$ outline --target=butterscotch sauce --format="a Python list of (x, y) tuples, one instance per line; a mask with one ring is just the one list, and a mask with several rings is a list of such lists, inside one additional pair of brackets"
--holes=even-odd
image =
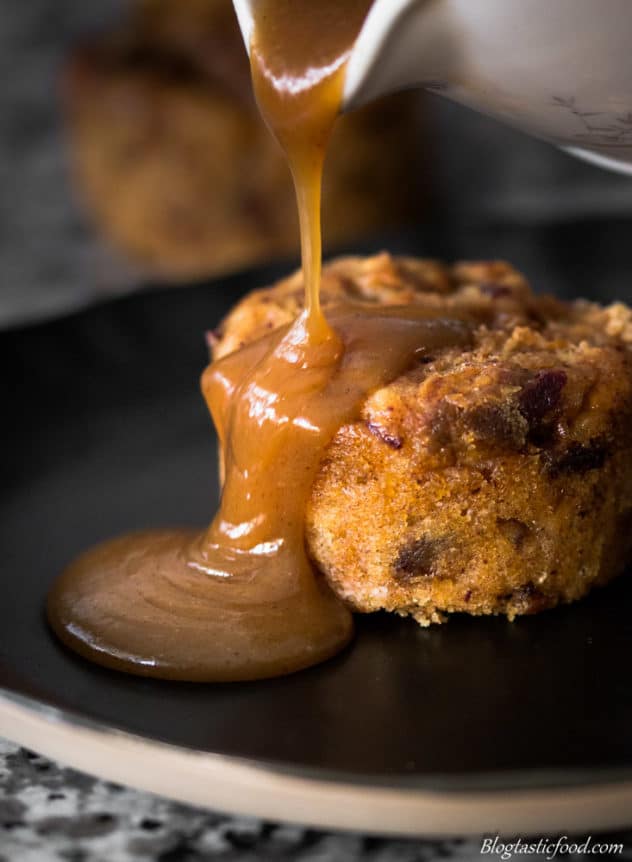
[(219, 511), (207, 531), (163, 530), (129, 535), (99, 545), (75, 561), (55, 583), (48, 600), (48, 616), (54, 630), (67, 645), (93, 661), (128, 672), (174, 679), (216, 681), (256, 679), (288, 673), (318, 663), (339, 651), (352, 638), (351, 612), (336, 598), (306, 555), (304, 511), (325, 448), (341, 425), (356, 418), (365, 395), (403, 373), (421, 352), (468, 341), (469, 330), (456, 322), (435, 319), (418, 306), (404, 309), (349, 306), (335, 308), (325, 320), (319, 305), (320, 265), (320, 186), (326, 143), (340, 105), (346, 60), (371, 2), (366, 0), (257, 0), (251, 57), (254, 87), (263, 115), (287, 153), (297, 189), (306, 298), (304, 311), (292, 326), (282, 328), (207, 367), (201, 385), (223, 449), (225, 481)]
[(261, 113), (287, 155), (295, 186), (300, 224), (302, 263), (305, 284), (307, 333), (315, 338), (333, 336), (320, 310), (319, 295), (321, 267), (321, 225), (320, 218), (322, 175), (327, 144), (341, 105), (346, 63), (373, 0), (258, 0), (253, 5), (255, 12), (255, 30), (250, 53), (254, 91)]

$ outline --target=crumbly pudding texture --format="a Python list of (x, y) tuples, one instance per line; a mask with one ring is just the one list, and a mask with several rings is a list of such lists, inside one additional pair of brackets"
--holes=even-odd
[[(523, 276), (504, 262), (465, 262), (452, 265), (382, 254), (368, 258), (345, 258), (330, 263), (323, 271), (322, 300), (325, 309), (343, 300), (386, 305), (418, 303), (477, 323), (471, 348), (447, 348), (424, 356), (405, 374), (371, 394), (361, 406), (357, 420), (340, 428), (325, 452), (306, 513), (309, 552), (338, 595), (359, 611), (387, 610), (414, 617), (422, 626), (445, 621), (447, 613), (504, 614), (511, 619), (577, 599), (621, 573), (632, 552), (632, 444), (628, 430), (632, 411), (632, 311), (620, 302), (605, 308), (582, 300), (570, 303), (534, 294)], [(292, 321), (303, 305), (302, 275), (298, 273), (272, 287), (253, 292), (238, 304), (211, 338), (214, 358), (222, 357), (274, 328)]]

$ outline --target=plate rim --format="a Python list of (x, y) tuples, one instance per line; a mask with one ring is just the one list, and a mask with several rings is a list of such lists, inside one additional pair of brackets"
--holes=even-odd
[(264, 761), (187, 748), (124, 731), (0, 687), (0, 735), (81, 771), (182, 802), (238, 815), (289, 822), (320, 829), (352, 830), (377, 835), (432, 836), (498, 834), (534, 835), (620, 829), (632, 825), (632, 770), (604, 769), (584, 783), (513, 787), (493, 786), (478, 788), (398, 784), (356, 779), (354, 775), (315, 774), (314, 770), (290, 769)]

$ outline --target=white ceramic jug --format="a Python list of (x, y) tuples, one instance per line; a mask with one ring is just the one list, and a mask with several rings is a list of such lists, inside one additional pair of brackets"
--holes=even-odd
[[(424, 87), (552, 142), (574, 154), (609, 168), (632, 173), (632, 0), (375, 0), (352, 52), (346, 74), (343, 109), (348, 110), (394, 90), (416, 86)], [(252, 31), (252, 4), (258, 0), (233, 0), (247, 47)]]

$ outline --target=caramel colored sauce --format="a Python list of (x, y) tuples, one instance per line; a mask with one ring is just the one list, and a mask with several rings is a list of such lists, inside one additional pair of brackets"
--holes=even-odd
[(322, 252), (320, 215), (322, 176), (327, 144), (341, 105), (346, 63), (373, 0), (258, 0), (254, 5), (255, 29), (250, 52), (254, 91), (261, 113), (286, 154), (295, 185), (300, 224), (302, 263), (305, 284), (307, 332), (314, 338), (331, 337), (331, 332), (321, 312), (319, 298)]
[(210, 365), (201, 381), (224, 447), (226, 475), (220, 509), (208, 530), (202, 536), (191, 531), (155, 531), (118, 538), (90, 550), (63, 572), (49, 596), (49, 618), (60, 639), (84, 656), (105, 665), (130, 672), (175, 679), (221, 681), (260, 678), (288, 673), (321, 661), (339, 651), (352, 636), (352, 615), (329, 589), (306, 555), (304, 535), (304, 510), (323, 450), (341, 423), (355, 418), (364, 394), (400, 374), (419, 352), (467, 340), (467, 330), (453, 323), (421, 319), (377, 309), (374, 313), (345, 307), (329, 317), (338, 337), (313, 346), (306, 337), (303, 322), (276, 332)]
[(341, 425), (357, 418), (364, 396), (406, 371), (419, 353), (469, 341), (469, 330), (461, 323), (434, 319), (418, 306), (401, 309), (347, 305), (331, 310), (326, 321), (319, 304), (321, 256), (320, 225), (320, 184), (327, 141), (340, 105), (346, 61), (371, 0), (257, 0), (251, 59), (255, 91), (262, 113), (286, 152), (295, 181), (300, 217), (306, 309), (290, 327), (282, 328), (207, 367), (201, 385), (223, 448), (225, 481), (219, 510), (207, 531), (163, 530), (128, 535), (97, 546), (75, 561), (55, 583), (48, 599), (48, 616), (53, 629), (68, 646), (95, 662), (136, 674), (196, 681), (246, 680), (281, 675), (313, 665), (339, 652), (353, 636), (352, 613), (336, 598), (307, 556), (304, 528), (305, 509), (324, 450)]

